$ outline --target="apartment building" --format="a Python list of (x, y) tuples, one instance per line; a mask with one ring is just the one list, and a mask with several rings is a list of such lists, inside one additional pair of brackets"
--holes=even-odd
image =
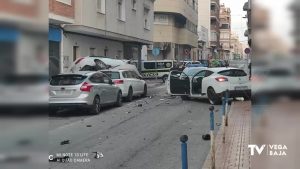
[(220, 58), (223, 59), (227, 60), (230, 59), (231, 43), (231, 12), (230, 8), (225, 7), (225, 6), (223, 3), (220, 7), (220, 18), (219, 16), (220, 22)]
[(213, 58), (220, 58), (220, 21), (219, 17), (220, 9), (220, 0), (211, 0), (210, 9), (210, 29), (211, 33), (210, 38), (210, 46)]
[(230, 54), (230, 58), (229, 58), (230, 60), (241, 59), (243, 56), (243, 47), (240, 41), (239, 42), (239, 37), (236, 33), (232, 32), (231, 35), (230, 43), (231, 45)]
[[(197, 15), (198, 7), (198, 0), (156, 0), (154, 4), (154, 34), (153, 38), (154, 44), (148, 47), (148, 60), (162, 59), (183, 60), (188, 60), (197, 59), (198, 35), (197, 35), (198, 13)], [(161, 52), (159, 56), (155, 57), (151, 54), (152, 47), (159, 47)]]
[[(70, 66), (73, 61), (77, 58), (92, 55), (102, 56), (120, 59), (128, 59), (141, 60), (141, 50), (143, 45), (148, 45), (152, 44), (153, 32), (153, 16), (154, 0), (70, 0), (51, 0), (53, 4), (51, 9), (51, 3), (49, 3), (51, 11), (49, 17), (57, 15), (55, 20), (63, 23), (58, 24), (61, 31), (63, 29), (63, 34), (57, 38), (61, 40), (59, 61), (61, 70), (61, 72), (65, 72)], [(54, 32), (54, 34), (59, 35), (58, 31)], [(55, 6), (55, 4), (60, 6)]]
[[(210, 32), (211, 32), (210, 29), (211, 24), (209, 23), (211, 22), (210, 13), (211, 7), (210, 9), (211, 4), (211, 0), (198, 0), (198, 31), (199, 37), (198, 41), (199, 47), (199, 58), (202, 59), (208, 59), (211, 57), (210, 42), (211, 35)], [(206, 32), (207, 30), (207, 34)]]
[(63, 32), (63, 28), (62, 25), (67, 24), (74, 24), (75, 22), (75, 0), (49, 0), (49, 54), (49, 58), (50, 62), (49, 63), (50, 69), (49, 74), (52, 75), (58, 74), (62, 72), (63, 72), (64, 68), (68, 69), (67, 68), (68, 62), (68, 58), (66, 58), (63, 52), (63, 45), (62, 41), (64, 36)]
[(39, 71), (45, 72), (45, 69), (41, 70), (37, 65), (48, 65), (47, 61), (43, 62), (39, 62), (39, 61), (48, 59), (45, 57), (40, 60), (41, 57), (47, 55), (47, 35), (48, 31), (47, 26), (48, 25), (47, 18), (48, 13), (47, 8), (45, 1), (33, 0), (21, 1), (13, 0), (0, 0), (0, 18), (1, 22), (0, 29), (0, 43), (1, 41), (0, 49), (1, 53), (0, 62), (0, 70), (3, 76), (6, 73), (36, 73)]

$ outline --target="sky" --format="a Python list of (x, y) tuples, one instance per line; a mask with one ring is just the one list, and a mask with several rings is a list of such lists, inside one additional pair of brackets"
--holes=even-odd
[(242, 43), (247, 43), (248, 39), (247, 41), (248, 38), (244, 36), (244, 35), (245, 30), (247, 30), (247, 19), (242, 18), (246, 15), (246, 11), (243, 11), (243, 7), (245, 2), (247, 2), (247, 0), (221, 0), (219, 4), (223, 4), (224, 3), (226, 7), (230, 7), (231, 11), (231, 17), (232, 23), (231, 27), (232, 31), (238, 34), (239, 38)]

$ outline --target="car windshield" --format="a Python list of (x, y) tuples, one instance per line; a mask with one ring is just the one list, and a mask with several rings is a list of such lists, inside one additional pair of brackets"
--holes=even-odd
[(113, 80), (114, 79), (120, 79), (120, 73), (118, 72), (104, 71), (102, 72), (104, 73), (108, 76)]
[(54, 86), (69, 85), (77, 85), (83, 82), (87, 77), (88, 76), (78, 75), (55, 75), (57, 76), (53, 76), (50, 82), (50, 85)]

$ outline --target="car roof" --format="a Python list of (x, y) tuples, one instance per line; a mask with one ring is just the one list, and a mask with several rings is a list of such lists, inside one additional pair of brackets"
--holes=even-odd
[(214, 68), (210, 68), (206, 69), (214, 72), (217, 72), (225, 70), (235, 69), (239, 69), (238, 68), (230, 67), (216, 67)]
[(75, 73), (69, 73), (57, 74), (60, 75), (84, 75), (88, 76), (93, 74), (96, 73), (103, 73), (99, 71), (79, 71)]

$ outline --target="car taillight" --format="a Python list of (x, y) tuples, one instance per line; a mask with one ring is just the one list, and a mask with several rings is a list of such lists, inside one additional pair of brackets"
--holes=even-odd
[(219, 82), (224, 82), (228, 81), (228, 79), (224, 77), (216, 77), (218, 78), (214, 78)]
[(82, 58), (84, 57), (80, 58), (75, 62), (75, 66), (77, 64), (85, 58)]
[(80, 88), (80, 90), (86, 92), (90, 92), (92, 87), (94, 87), (92, 85), (86, 82), (84, 83), (83, 84)]
[(123, 84), (125, 82), (122, 80), (114, 80), (114, 82), (113, 80), (114, 84)]

